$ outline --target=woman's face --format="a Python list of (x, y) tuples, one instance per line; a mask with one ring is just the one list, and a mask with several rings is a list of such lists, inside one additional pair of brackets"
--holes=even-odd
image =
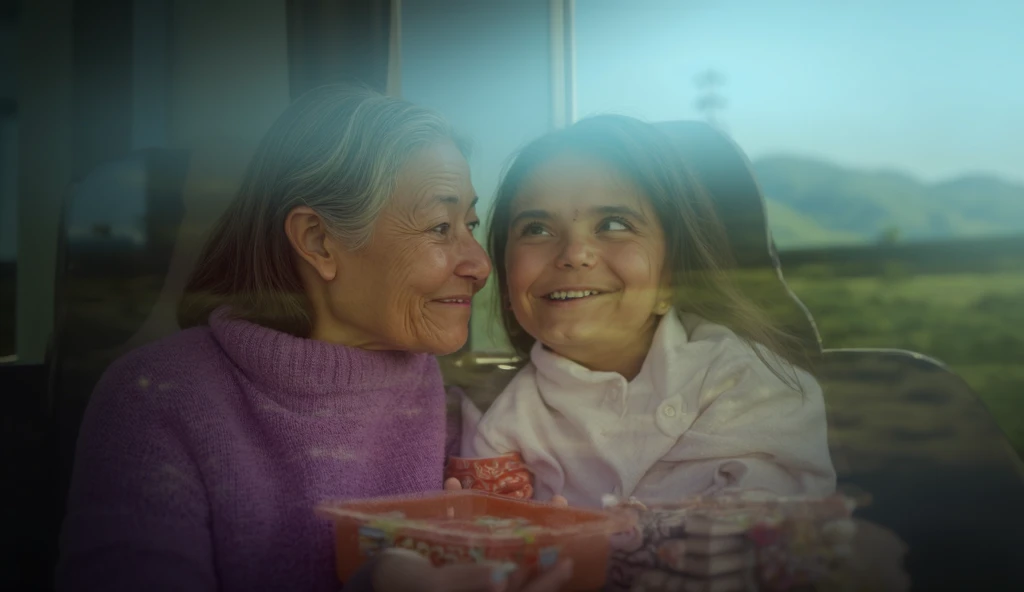
[(422, 352), (440, 355), (451, 353), (463, 346), (468, 337), (471, 299), (484, 285), (491, 269), (489, 260), (472, 233), (479, 223), (475, 208), (477, 199), (466, 160), (452, 142), (445, 142), (419, 151), (402, 167), (393, 197), (375, 222), (371, 241), (365, 248), (356, 251), (335, 247), (337, 263), (334, 278), (327, 282), (325, 303), (314, 322), (313, 337), (363, 348)]
[(642, 192), (598, 161), (569, 154), (548, 161), (531, 175), (512, 203), (505, 261), (510, 305), (522, 329), (556, 352), (592, 369), (617, 370), (622, 359), (638, 357), (643, 360), (657, 324), (656, 310), (667, 297), (663, 290), (664, 238), (658, 218)]

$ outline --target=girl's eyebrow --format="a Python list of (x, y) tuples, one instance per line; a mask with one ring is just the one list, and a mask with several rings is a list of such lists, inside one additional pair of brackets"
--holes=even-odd
[[(646, 217), (636, 210), (628, 206), (599, 206), (591, 209), (592, 212), (600, 216), (616, 215), (631, 218), (646, 224)], [(524, 220), (530, 219), (535, 220), (549, 220), (553, 218), (552, 214), (546, 210), (534, 209), (522, 211), (515, 216), (510, 223), (510, 227), (513, 227)]]
[(525, 210), (517, 214), (512, 220), (510, 224), (510, 227), (514, 226), (523, 220), (528, 219), (533, 219), (548, 220), (552, 218), (551, 214), (545, 210), (534, 209), (530, 210)]
[(617, 215), (632, 218), (642, 222), (646, 222), (646, 218), (641, 213), (634, 209), (627, 206), (600, 206), (593, 209), (593, 211), (600, 215)]

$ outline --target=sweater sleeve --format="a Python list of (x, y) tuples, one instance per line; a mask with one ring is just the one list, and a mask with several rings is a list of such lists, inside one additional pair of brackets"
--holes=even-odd
[(354, 573), (350, 579), (343, 585), (339, 588), (344, 592), (374, 592), (373, 578), (378, 558), (374, 557), (368, 561)]
[(79, 435), (66, 515), (62, 529), (56, 579), (58, 591), (213, 591), (219, 589), (214, 565), (209, 511), (205, 490), (186, 435), (184, 420), (171, 398), (159, 396), (159, 388), (144, 362), (129, 355), (109, 367), (90, 400)]

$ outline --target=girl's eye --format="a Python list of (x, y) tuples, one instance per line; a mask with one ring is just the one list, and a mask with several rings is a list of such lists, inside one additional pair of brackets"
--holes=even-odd
[(599, 230), (604, 231), (627, 231), (632, 230), (631, 225), (624, 219), (616, 217), (611, 217), (602, 221), (599, 227)]
[(450, 223), (443, 223), (431, 229), (433, 230), (431, 231), (446, 237), (450, 230)]
[(546, 230), (541, 224), (534, 222), (535, 223), (530, 223), (524, 226), (521, 232), (521, 236), (541, 236), (549, 234)]

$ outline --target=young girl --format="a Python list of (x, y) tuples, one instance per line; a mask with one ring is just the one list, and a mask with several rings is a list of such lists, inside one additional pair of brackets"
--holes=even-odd
[(606, 494), (652, 501), (757, 489), (780, 495), (832, 493), (836, 484), (827, 446), (825, 411), (820, 386), (797, 364), (799, 356), (786, 347), (791, 341), (733, 286), (728, 276), (730, 261), (724, 233), (708, 200), (686, 170), (669, 139), (654, 126), (622, 116), (599, 116), (538, 139), (520, 153), (502, 181), (492, 215), (489, 242), (496, 269), (504, 325), (516, 350), (530, 358), (478, 423), (465, 431), (462, 456), (492, 456), (517, 451), (534, 475), (535, 498), (544, 500), (563, 495), (571, 505), (598, 507)]

